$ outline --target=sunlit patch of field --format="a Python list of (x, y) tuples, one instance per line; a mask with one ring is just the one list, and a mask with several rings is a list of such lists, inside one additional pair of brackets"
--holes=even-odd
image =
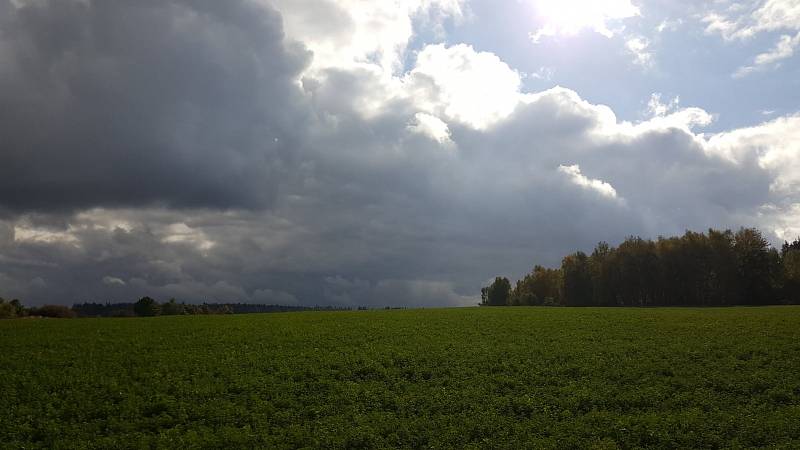
[(800, 446), (800, 307), (709, 309), (479, 308), (464, 309), (296, 313), (229, 316), (192, 316), (131, 319), (0, 320), (0, 446), (15, 448), (265, 447), (272, 448), (323, 447), (346, 448), (405, 447), (546, 447), (575, 448)]

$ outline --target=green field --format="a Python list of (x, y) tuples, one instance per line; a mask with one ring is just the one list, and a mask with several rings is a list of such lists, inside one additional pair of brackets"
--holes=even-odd
[(677, 309), (476, 308), (465, 309), (297, 313), (224, 316), (190, 316), (120, 319), (23, 319), (0, 321), (0, 444), (7, 448), (173, 448), (177, 447), (278, 448), (318, 447), (333, 448), (413, 447), (418, 448), (494, 448), (771, 447), (800, 448), (800, 307)]

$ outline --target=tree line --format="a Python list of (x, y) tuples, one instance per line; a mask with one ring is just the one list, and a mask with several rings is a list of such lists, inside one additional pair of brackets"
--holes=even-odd
[(707, 233), (687, 231), (680, 237), (660, 237), (655, 241), (631, 236), (615, 248), (601, 241), (589, 255), (580, 251), (564, 256), (560, 268), (548, 268), (538, 265), (513, 286), (506, 277), (498, 277), (481, 291), (481, 306), (523, 305), (538, 306), (710, 306), (800, 304), (800, 238), (783, 244), (779, 250), (772, 247), (759, 230), (752, 228), (742, 228), (737, 231), (709, 229)]
[(15, 299), (7, 301), (0, 296), (0, 319), (16, 318), (23, 317), (41, 317), (64, 318), (70, 318), (78, 316), (71, 308), (63, 305), (46, 305), (39, 307), (27, 307), (23, 305), (19, 299)]
[(25, 307), (19, 299), (7, 301), (0, 296), (0, 319), (10, 318), (31, 317), (69, 318), (78, 317), (146, 317), (164, 315), (198, 315), (221, 314), (266, 313), (276, 312), (350, 310), (350, 307), (330, 306), (299, 306), (264, 304), (236, 303), (208, 303), (196, 304), (180, 302), (173, 298), (165, 302), (161, 303), (150, 297), (145, 296), (135, 302), (123, 303), (98, 303), (94, 302), (76, 303), (71, 307), (63, 305), (46, 305), (39, 307)]
[(350, 309), (333, 306), (298, 306), (267, 304), (235, 303), (207, 303), (197, 304), (178, 302), (173, 298), (161, 303), (150, 297), (144, 297), (133, 303), (86, 303), (73, 305), (72, 309), (81, 317), (122, 317), (139, 316), (143, 317), (163, 315), (197, 315), (287, 312), (318, 310), (335, 310)]

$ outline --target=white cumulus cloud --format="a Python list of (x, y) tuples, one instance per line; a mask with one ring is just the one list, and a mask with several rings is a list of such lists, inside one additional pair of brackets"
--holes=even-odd
[(437, 117), (426, 113), (416, 113), (413, 120), (408, 127), (410, 131), (424, 135), (442, 144), (452, 144), (450, 137), (450, 132), (446, 123)]
[(613, 26), (618, 21), (640, 15), (640, 10), (629, 0), (612, 0), (596, 1), (574, 0), (539, 0), (534, 3), (538, 13), (543, 23), (541, 27), (529, 34), (533, 42), (538, 43), (543, 37), (564, 36), (574, 35), (585, 29), (593, 31), (607, 37), (612, 37), (615, 33)]
[(567, 176), (571, 182), (578, 186), (595, 191), (596, 192), (605, 197), (615, 199), (618, 197), (616, 189), (610, 184), (599, 179), (592, 179), (581, 173), (580, 166), (576, 164), (567, 166), (561, 164), (558, 168), (559, 171)]
[(766, 0), (754, 8), (747, 8), (738, 3), (728, 7), (727, 12), (713, 11), (706, 14), (702, 20), (707, 24), (706, 32), (710, 34), (718, 34), (728, 41), (751, 39), (763, 33), (782, 31), (797, 31), (796, 35), (782, 34), (772, 48), (755, 56), (752, 64), (739, 67), (732, 75), (735, 78), (741, 78), (755, 72), (777, 67), (777, 63), (792, 56), (800, 42), (800, 0)]
[(650, 41), (642, 36), (636, 36), (628, 39), (625, 44), (627, 49), (634, 57), (634, 63), (644, 68), (649, 68), (653, 66), (654, 62), (654, 58), (653, 53), (649, 51)]
[(404, 78), (403, 82), (408, 96), (418, 107), (429, 113), (467, 124), (476, 129), (485, 129), (498, 121), (507, 117), (520, 102), (521, 76), (493, 53), (475, 51), (471, 46), (462, 44), (451, 46), (438, 44), (427, 46), (418, 53), (415, 66)]

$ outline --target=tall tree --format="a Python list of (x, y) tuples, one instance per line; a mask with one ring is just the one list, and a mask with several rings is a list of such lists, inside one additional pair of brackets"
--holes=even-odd
[(654, 242), (637, 237), (629, 237), (616, 249), (614, 262), (616, 271), (614, 279), (615, 287), (620, 303), (625, 306), (648, 306), (653, 304), (656, 296), (654, 287), (658, 278), (658, 261)]
[(792, 303), (796, 304), (800, 303), (800, 239), (796, 239), (792, 244), (784, 243), (781, 252), (782, 280), (781, 292), (782, 300), (787, 303)]
[(144, 297), (137, 301), (134, 305), (134, 311), (136, 315), (141, 316), (155, 316), (160, 314), (160, 305), (153, 299), (149, 297)]
[(741, 304), (745, 301), (742, 296), (741, 281), (738, 276), (739, 270), (735, 249), (734, 233), (730, 230), (723, 231), (708, 229), (709, 270), (706, 280), (706, 287), (710, 304), (720, 306)]
[(589, 263), (589, 259), (585, 253), (579, 251), (563, 258), (561, 268), (563, 276), (563, 296), (564, 304), (568, 306), (587, 306), (592, 304), (593, 297), (592, 280), (592, 271)]
[(592, 280), (593, 305), (610, 306), (614, 304), (614, 299), (610, 277), (610, 265), (609, 263), (612, 250), (607, 242), (599, 242), (596, 246), (589, 258), (589, 262)]
[(552, 269), (546, 268), (540, 265), (536, 265), (531, 273), (517, 281), (516, 285), (511, 294), (513, 304), (531, 306), (553, 305), (560, 304), (562, 282), (561, 269)]
[(769, 299), (773, 297), (771, 279), (773, 266), (770, 255), (768, 242), (756, 228), (742, 228), (734, 234), (734, 250), (737, 258), (738, 270), (738, 275), (741, 281), (742, 295), (746, 303), (755, 304), (764, 304), (769, 303)]
[(509, 305), (509, 301), (511, 292), (511, 288), (510, 281), (504, 277), (496, 277), (493, 283), (489, 286), (483, 289), (482, 290), (482, 304), (488, 306), (502, 306)]
[[(523, 305), (612, 306), (719, 306), (743, 304), (772, 304), (789, 303), (800, 304), (800, 237), (791, 243), (785, 242), (780, 251), (774, 249), (757, 229), (743, 228), (736, 232), (709, 229), (707, 234), (687, 231), (680, 237), (661, 237), (655, 242), (637, 237), (629, 237), (616, 248), (600, 241), (590, 256), (578, 251), (564, 257), (560, 269), (550, 269), (537, 265), (531, 273), (518, 280), (505, 304)], [(499, 276), (492, 285), (482, 289), (483, 304), (502, 304), (506, 285)]]

